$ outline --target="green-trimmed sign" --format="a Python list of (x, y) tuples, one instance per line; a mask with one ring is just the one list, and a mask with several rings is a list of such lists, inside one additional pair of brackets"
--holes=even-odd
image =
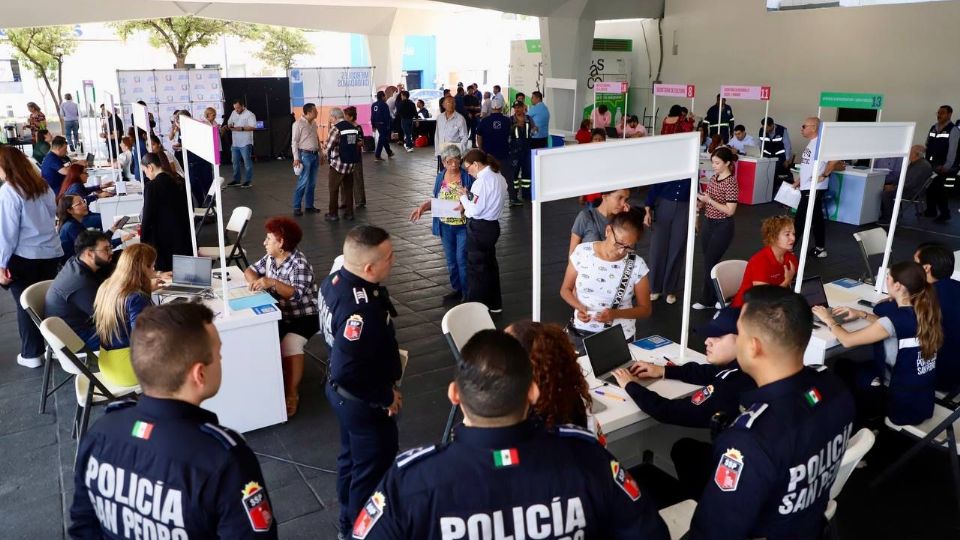
[(821, 92), (819, 107), (845, 108), (878, 110), (883, 108), (884, 96), (880, 94), (856, 93), (830, 92)]

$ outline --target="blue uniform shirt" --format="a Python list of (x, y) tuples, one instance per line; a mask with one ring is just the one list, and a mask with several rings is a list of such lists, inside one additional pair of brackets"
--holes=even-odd
[(354, 539), (477, 540), (495, 538), (533, 539), (592, 538), (646, 540), (668, 539), (669, 534), (651, 499), (642, 496), (639, 487), (617, 460), (600, 445), (592, 433), (575, 427), (558, 427), (556, 432), (548, 432), (528, 421), (504, 428), (483, 428), (457, 427), (453, 443), (442, 447), (417, 448), (400, 454), (358, 516), (353, 531)]
[(715, 441), (713, 446), (716, 468), (702, 495), (692, 521), (690, 539), (801, 538), (819, 538), (824, 525), (824, 512), (849, 438), (853, 429), (854, 407), (853, 399), (840, 380), (827, 371), (805, 367), (796, 374), (745, 393), (740, 400), (747, 409)]
[(737, 361), (733, 362), (726, 366), (706, 365), (690, 362), (681, 366), (670, 366), (666, 368), (665, 378), (679, 380), (691, 384), (703, 385), (689, 398), (667, 399), (637, 383), (631, 383), (626, 386), (626, 391), (642, 410), (660, 422), (684, 426), (704, 428), (711, 427), (711, 421), (717, 413), (721, 413), (727, 422), (733, 420), (739, 412), (740, 396), (745, 392), (756, 388), (754, 381), (740, 369)]
[(362, 400), (387, 408), (394, 400), (393, 387), (403, 373), (392, 319), (396, 312), (389, 298), (386, 288), (369, 282), (341, 268), (323, 281), (320, 292), (320, 324), (330, 351), (330, 380)]
[(955, 389), (960, 383), (960, 332), (956, 331), (960, 328), (960, 282), (947, 278), (938, 280), (934, 285), (940, 305), (944, 335), (944, 342), (937, 356), (937, 365), (936, 369), (937, 389), (948, 391)]
[(495, 112), (480, 121), (477, 129), (477, 133), (482, 138), (483, 150), (492, 155), (499, 161), (503, 162), (509, 159), (509, 139), (512, 126), (512, 120), (508, 117), (500, 113)]
[(887, 386), (886, 414), (893, 423), (900, 425), (910, 425), (917, 424), (931, 417), (934, 410), (937, 356), (928, 359), (922, 358), (917, 336), (917, 315), (911, 306), (898, 306), (894, 301), (878, 302), (873, 311), (879, 318), (877, 322), (886, 329), (890, 337), (874, 345), (875, 349), (875, 376), (882, 376)]
[(142, 396), (138, 402), (121, 402), (108, 407), (107, 414), (92, 426), (80, 443), (75, 470), (75, 489), (69, 532), (72, 539), (171, 538), (203, 538), (264, 539), (277, 538), (277, 529), (260, 466), (254, 454), (239, 434), (217, 424), (216, 414), (182, 401)]
[(391, 124), (392, 118), (390, 114), (389, 107), (385, 101), (377, 100), (371, 105), (371, 123), (374, 129), (383, 129), (388, 128)]
[(546, 138), (549, 134), (549, 129), (550, 113), (546, 105), (542, 101), (530, 107), (528, 111), (528, 116), (530, 117), (537, 129), (534, 133), (531, 134), (531, 138), (541, 139)]
[(41, 175), (51, 188), (54, 194), (59, 194), (65, 175), (58, 172), (70, 161), (66, 158), (62, 158), (50, 150), (45, 156), (41, 164)]

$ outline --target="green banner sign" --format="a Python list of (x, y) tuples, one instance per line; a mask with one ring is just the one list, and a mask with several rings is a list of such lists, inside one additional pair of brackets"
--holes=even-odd
[(830, 92), (822, 92), (820, 96), (820, 101), (819, 105), (822, 107), (866, 109), (878, 110), (883, 108), (884, 96), (880, 94), (854, 93)]

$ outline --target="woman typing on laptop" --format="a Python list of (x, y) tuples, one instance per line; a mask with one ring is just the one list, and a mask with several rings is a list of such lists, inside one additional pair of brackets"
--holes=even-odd
[(641, 210), (632, 209), (612, 216), (606, 228), (605, 240), (580, 244), (571, 254), (560, 292), (562, 298), (575, 310), (567, 329), (579, 353), (583, 354), (582, 342), (583, 338), (617, 324), (621, 325), (628, 342), (634, 339), (636, 319), (649, 317), (652, 311), (647, 275), (648, 269), (643, 259), (636, 254), (633, 247), (638, 241), (643, 229), (643, 218)]

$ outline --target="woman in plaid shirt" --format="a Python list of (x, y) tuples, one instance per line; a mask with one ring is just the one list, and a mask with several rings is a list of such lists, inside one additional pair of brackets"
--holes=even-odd
[(304, 346), (310, 337), (319, 331), (318, 307), (314, 283), (313, 270), (306, 257), (297, 247), (302, 237), (302, 229), (290, 217), (272, 217), (265, 223), (266, 237), (263, 244), (267, 254), (245, 270), (244, 275), (250, 289), (256, 291), (266, 291), (276, 298), (283, 317), (278, 325), (281, 349), (287, 413), (289, 418), (296, 414), (299, 400), (298, 388), (302, 379), (304, 366)]

